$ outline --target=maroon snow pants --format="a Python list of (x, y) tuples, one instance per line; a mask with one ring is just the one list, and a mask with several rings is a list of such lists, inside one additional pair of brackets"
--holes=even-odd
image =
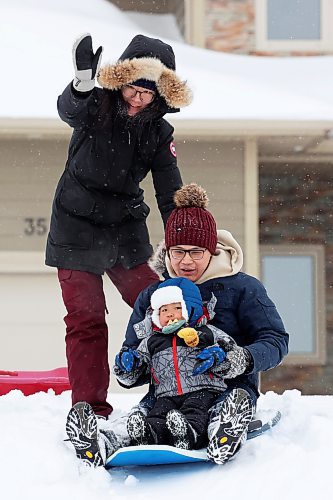
[[(108, 330), (105, 318), (106, 304), (103, 288), (102, 276), (86, 272), (63, 269), (58, 269), (58, 278), (61, 286), (63, 299), (67, 312), (64, 320), (66, 324), (66, 352), (70, 382), (72, 390), (72, 404), (82, 400), (90, 403), (96, 414), (107, 417), (112, 411), (112, 406), (106, 401), (109, 384), (110, 372), (108, 361)], [(105, 271), (120, 293), (125, 302), (132, 308), (140, 291), (158, 280), (158, 276), (145, 263), (128, 270), (119, 265)]]

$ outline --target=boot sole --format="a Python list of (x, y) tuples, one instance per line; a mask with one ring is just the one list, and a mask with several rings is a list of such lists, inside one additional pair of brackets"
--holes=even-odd
[(168, 412), (166, 419), (166, 425), (168, 429), (171, 436), (172, 441), (172, 445), (177, 448), (188, 449), (190, 448), (190, 441), (188, 438), (188, 433), (189, 431), (187, 422), (185, 418), (178, 410), (172, 410)]
[(218, 464), (224, 464), (236, 455), (245, 441), (247, 433), (248, 427), (253, 418), (255, 410), (250, 397), (246, 391), (242, 389), (234, 389), (228, 396), (222, 405), (219, 418), (219, 423), (209, 442), (207, 449), (207, 455), (208, 459)]
[(86, 464), (92, 467), (103, 466), (104, 464), (98, 443), (98, 436), (97, 419), (91, 406), (85, 402), (78, 402), (70, 410), (67, 417), (66, 428), (66, 432), (75, 449), (77, 457)]
[(147, 435), (147, 426), (145, 416), (141, 412), (137, 412), (130, 415), (127, 422), (127, 431), (129, 436), (131, 440), (131, 444), (136, 445), (147, 444), (146, 433)]

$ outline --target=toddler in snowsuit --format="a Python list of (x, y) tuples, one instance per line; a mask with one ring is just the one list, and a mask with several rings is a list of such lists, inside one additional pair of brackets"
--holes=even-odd
[(124, 387), (135, 387), (145, 376), (155, 386), (156, 403), (146, 416), (142, 411), (133, 412), (128, 419), (127, 428), (132, 444), (169, 444), (179, 448), (192, 449), (204, 447), (207, 440), (208, 410), (215, 401), (218, 394), (224, 391), (226, 387), (222, 377), (210, 371), (202, 373), (199, 366), (205, 357), (205, 347), (216, 345), (216, 355), (222, 363), (225, 354), (221, 347), (226, 351), (234, 341), (226, 334), (216, 327), (206, 324), (209, 317), (208, 311), (203, 306), (199, 288), (188, 279), (181, 277), (166, 280), (160, 284), (151, 297), (151, 307), (148, 311), (144, 322), (135, 326), (138, 337), (143, 338), (136, 350), (126, 348), (117, 356), (114, 371), (118, 381)]

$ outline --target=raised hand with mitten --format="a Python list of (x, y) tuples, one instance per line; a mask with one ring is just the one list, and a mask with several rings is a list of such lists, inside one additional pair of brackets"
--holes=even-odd
[(83, 35), (75, 41), (72, 52), (74, 68), (75, 70), (75, 76), (73, 83), (75, 90), (82, 92), (89, 92), (95, 87), (95, 79), (100, 67), (103, 49), (102, 45), (97, 49), (95, 53), (93, 52), (91, 35), (88, 33)]

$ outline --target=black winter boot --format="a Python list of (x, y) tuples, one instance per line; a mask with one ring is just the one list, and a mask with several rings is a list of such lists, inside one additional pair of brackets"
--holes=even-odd
[(196, 441), (196, 433), (185, 417), (180, 411), (173, 409), (168, 412), (166, 416), (166, 425), (168, 429), (170, 435), (170, 439), (171, 445), (178, 448), (187, 449), (193, 449)]
[(75, 449), (77, 457), (87, 465), (95, 467), (104, 465), (107, 458), (115, 452), (120, 447), (116, 436), (113, 431), (102, 432), (98, 428), (98, 420), (91, 406), (86, 402), (78, 402), (72, 407), (67, 416), (66, 431), (69, 438)]
[(218, 410), (214, 409), (208, 427), (208, 433), (209, 441), (207, 449), (207, 455), (210, 460), (218, 464), (223, 464), (235, 457), (246, 440), (248, 427), (253, 418), (255, 411), (252, 401), (247, 391), (241, 388), (238, 388), (231, 391), (224, 401), (220, 404)]
[(143, 445), (152, 444), (156, 443), (152, 430), (148, 422), (145, 414), (140, 411), (136, 411), (131, 414), (128, 418), (127, 423), (127, 431), (131, 441), (131, 445), (137, 446), (138, 445)]

